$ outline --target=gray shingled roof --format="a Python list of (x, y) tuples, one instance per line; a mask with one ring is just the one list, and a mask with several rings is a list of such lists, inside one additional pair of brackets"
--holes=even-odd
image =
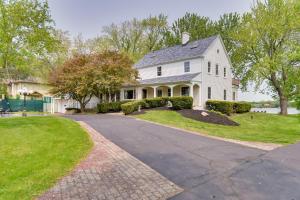
[(195, 78), (196, 76), (200, 74), (201, 73), (195, 73), (191, 74), (187, 74), (176, 76), (161, 77), (157, 78), (141, 80), (138, 82), (142, 85), (159, 84), (173, 83), (182, 82), (188, 82)]
[(185, 45), (178, 45), (171, 47), (162, 49), (157, 51), (151, 52), (147, 54), (138, 62), (135, 65), (136, 68), (141, 68), (156, 65), (172, 62), (179, 60), (187, 59), (196, 57), (202, 55), (210, 45), (218, 36), (218, 35), (211, 37), (191, 42), (190, 42)]

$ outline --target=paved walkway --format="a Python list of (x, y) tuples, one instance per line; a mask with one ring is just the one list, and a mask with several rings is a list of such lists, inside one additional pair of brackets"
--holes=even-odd
[(61, 180), (51, 189), (38, 199), (42, 200), (57, 199), (57, 200), (78, 199), (117, 200), (163, 200), (182, 192), (182, 189), (177, 186), (146, 165), (141, 162), (103, 137), (103, 136), (88, 126), (84, 123), (81, 123), (88, 131), (95, 144), (93, 150), (85, 160), (79, 164), (73, 172)]
[(293, 145), (277, 149), (269, 152), (209, 138), (162, 126), (122, 116), (110, 115), (79, 115), (70, 117), (74, 119), (84, 121), (100, 132), (107, 138), (170, 180), (184, 189), (184, 192), (170, 199), (175, 200), (223, 199), (230, 200), (240, 199), (245, 200), (296, 200), (300, 199), (300, 144)]

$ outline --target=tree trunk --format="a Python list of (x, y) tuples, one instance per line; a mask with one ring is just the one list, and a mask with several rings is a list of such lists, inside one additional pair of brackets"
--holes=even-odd
[(85, 111), (85, 104), (84, 103), (79, 101), (81, 113), (84, 113)]
[(283, 115), (287, 115), (288, 113), (287, 109), (288, 107), (288, 99), (286, 97), (282, 96), (280, 96), (280, 114)]

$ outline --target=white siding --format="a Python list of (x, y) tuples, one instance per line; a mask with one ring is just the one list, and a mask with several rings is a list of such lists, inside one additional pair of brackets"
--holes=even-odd
[[(157, 67), (160, 66), (162, 67), (162, 76), (158, 76), (160, 77), (173, 76), (181, 75), (189, 73), (196, 73), (201, 72), (201, 62), (202, 58), (196, 58), (198, 59), (194, 59), (182, 61), (166, 64), (150, 67), (139, 69), (139, 75), (141, 79), (148, 79), (157, 78)], [(190, 72), (185, 73), (184, 70), (184, 62), (185, 62), (188, 61), (190, 62)]]
[[(203, 107), (208, 99), (208, 87), (211, 87), (212, 100), (224, 100), (224, 90), (226, 90), (227, 96), (227, 100), (230, 101), (232, 100), (232, 73), (230, 61), (229, 61), (220, 39), (216, 39), (212, 45), (207, 50), (204, 55), (203, 65), (202, 82), (202, 97)], [(211, 73), (208, 73), (208, 62), (211, 62)], [(216, 63), (219, 67), (219, 76), (216, 75)], [(226, 67), (227, 76), (224, 78), (224, 67)], [(219, 53), (216, 52), (219, 48)]]
[[(190, 61), (190, 73), (202, 73), (197, 77), (193, 81), (198, 83), (200, 87), (200, 92), (199, 96), (202, 108), (205, 108), (205, 103), (208, 99), (208, 87), (211, 87), (211, 100), (224, 100), (224, 90), (226, 90), (226, 100), (232, 101), (232, 91), (233, 93), (232, 84), (232, 75), (231, 64), (229, 58), (226, 54), (224, 47), (219, 37), (209, 47), (201, 58), (192, 59), (166, 64), (150, 67), (139, 69), (139, 75), (142, 80), (148, 79), (157, 78), (157, 67), (160, 66), (162, 67), (162, 76), (158, 77), (163, 77), (181, 75), (185, 74), (184, 69), (184, 62)], [(212, 63), (211, 64), (211, 73), (208, 73), (208, 62)], [(216, 75), (216, 63), (219, 67), (219, 73), (220, 74)], [(226, 77), (224, 77), (224, 68), (226, 68)], [(237, 92), (236, 94), (236, 100), (238, 97)], [(173, 93), (176, 93), (175, 89)]]

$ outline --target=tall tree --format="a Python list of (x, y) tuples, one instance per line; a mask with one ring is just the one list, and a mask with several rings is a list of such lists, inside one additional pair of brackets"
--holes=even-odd
[(93, 73), (93, 80), (94, 78), (92, 89), (93, 87), (93, 94), (98, 97), (100, 97), (100, 94), (109, 94), (109, 96), (118, 92), (123, 84), (134, 84), (136, 79), (138, 76), (137, 70), (133, 68), (133, 62), (126, 54), (122, 53), (118, 53), (115, 51), (105, 51), (101, 53), (93, 54), (91, 61), (89, 64)]
[(69, 33), (66, 31), (59, 30), (55, 30), (54, 32), (54, 36), (56, 41), (58, 41), (53, 44), (55, 50), (51, 52), (45, 53), (44, 55), (38, 56), (40, 57), (30, 64), (31, 69), (31, 71), (35, 70), (34, 71), (29, 74), (36, 77), (40, 77), (43, 80), (47, 80), (47, 78), (49, 74), (56, 66), (61, 65), (70, 57), (71, 53), (71, 41), (69, 38)]
[(104, 37), (109, 41), (112, 47), (116, 50), (120, 52), (125, 53), (130, 56), (133, 60), (136, 60), (140, 58), (142, 53), (143, 52), (141, 43), (141, 39), (143, 35), (143, 27), (142, 22), (136, 19), (132, 19), (134, 20), (122, 22), (120, 25), (112, 24), (109, 26), (103, 27), (103, 31), (105, 35)]
[(235, 52), (236, 44), (233, 35), (238, 27), (240, 26), (241, 22), (241, 16), (237, 13), (228, 13), (221, 16), (220, 16), (219, 20), (214, 23), (214, 34), (220, 34), (224, 42), (226, 49), (230, 56)]
[(143, 35), (144, 35), (143, 39), (145, 44), (145, 53), (149, 53), (148, 52), (160, 49), (163, 45), (164, 39), (164, 31), (165, 33), (168, 27), (167, 16), (161, 14), (157, 16), (150, 16), (142, 21), (142, 24), (144, 28)]
[(0, 0), (0, 68), (5, 68), (7, 72), (12, 68), (17, 68), (26, 72), (26, 71), (30, 70), (30, 64), (36, 59), (48, 52), (53, 50), (53, 45), (56, 41), (53, 35), (53, 26), (54, 22), (51, 18), (49, 11), (48, 3), (35, 0)]
[(69, 98), (73, 99), (79, 102), (80, 106), (82, 112), (84, 112), (87, 104), (90, 100), (92, 96), (93, 92), (92, 86), (93, 82), (93, 72), (88, 64), (90, 62), (91, 56), (89, 55), (85, 55), (75, 54), (72, 58), (68, 60), (62, 65), (54, 69), (49, 77), (49, 82), (54, 86), (51, 90), (52, 93), (58, 96), (65, 96)]
[(183, 32), (188, 32), (190, 35), (190, 39), (192, 40), (196, 40), (211, 36), (215, 33), (214, 24), (208, 17), (203, 17), (197, 14), (193, 13), (186, 13), (183, 17), (178, 19), (174, 22), (169, 30), (165, 32), (165, 42), (166, 46), (171, 46), (182, 43), (181, 42), (181, 37)]
[(79, 102), (81, 110), (83, 113), (87, 104), (94, 95), (98, 97), (102, 94), (113, 94), (120, 89), (123, 83), (134, 83), (137, 77), (137, 71), (132, 67), (133, 63), (127, 55), (113, 51), (105, 51), (105, 52), (93, 54), (75, 54), (62, 65), (53, 70), (49, 78), (49, 82), (54, 86), (51, 92), (56, 95), (61, 96), (66, 96)]
[(236, 62), (235, 69), (236, 74), (242, 79), (242, 83), (244, 87), (250, 82), (254, 82), (258, 87), (262, 82), (266, 82), (270, 91), (272, 91), (273, 95), (280, 100), (281, 114), (286, 115), (287, 113), (288, 100), (292, 100), (297, 93), (300, 83), (300, 70), (299, 66), (300, 56), (300, 44), (296, 37), (299, 33), (300, 21), (300, 2), (297, 0), (268, 0), (264, 2), (257, 1), (250, 13), (244, 15), (242, 25), (235, 34), (235, 38), (238, 47), (233, 55)]

